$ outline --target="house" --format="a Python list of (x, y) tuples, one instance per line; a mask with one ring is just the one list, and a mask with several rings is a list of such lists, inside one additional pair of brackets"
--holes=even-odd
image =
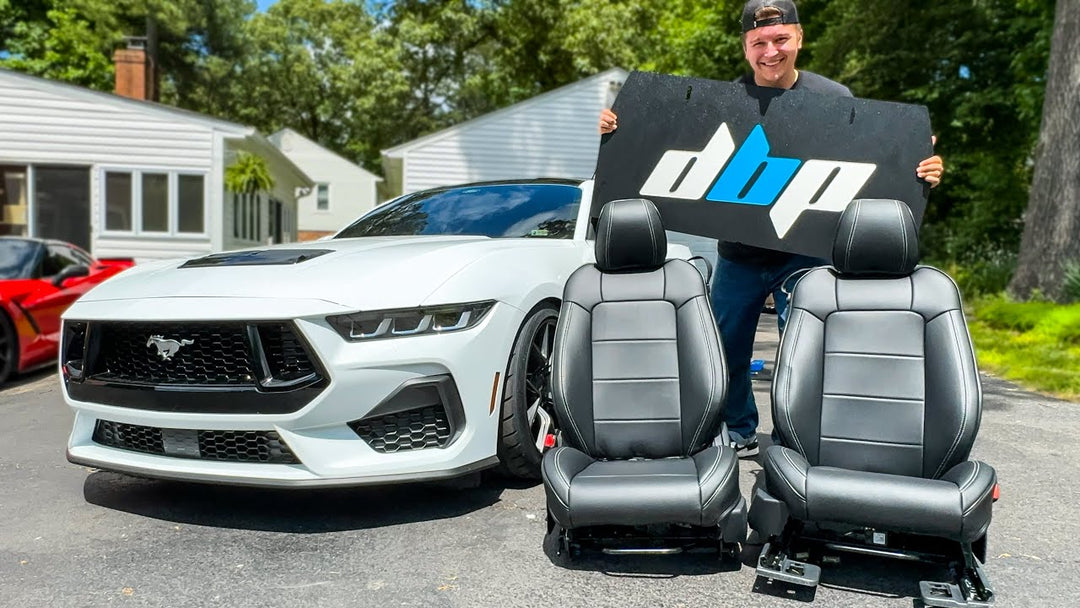
[(275, 133), (268, 138), (278, 149), (315, 182), (315, 186), (310, 193), (299, 198), (297, 219), (299, 240), (313, 240), (336, 232), (377, 205), (377, 189), (381, 178), (289, 128), (285, 128)]
[(611, 105), (628, 74), (624, 69), (614, 68), (474, 119), (382, 151), (383, 165), (386, 178), (384, 194), (388, 197), (432, 187), (477, 181), (539, 177), (589, 178), (594, 172), (599, 146), (597, 120), (601, 110)]
[[(141, 260), (201, 255), (209, 252), (296, 240), (297, 196), (314, 187), (314, 182), (254, 128), (147, 101), (153, 80), (145, 52), (136, 44), (115, 53), (117, 94), (105, 93), (0, 68), (0, 233), (62, 239), (85, 247), (99, 257), (128, 256)], [(239, 196), (225, 190), (224, 170), (241, 151), (262, 157), (275, 183), (272, 191)]]

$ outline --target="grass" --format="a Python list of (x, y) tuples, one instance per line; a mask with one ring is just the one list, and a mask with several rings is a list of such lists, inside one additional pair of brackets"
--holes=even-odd
[(1048, 302), (1013, 302), (1002, 296), (978, 298), (971, 304), (968, 319), (978, 358), (980, 368), (1038, 391), (1073, 400), (1080, 399), (1080, 304), (1061, 305)]

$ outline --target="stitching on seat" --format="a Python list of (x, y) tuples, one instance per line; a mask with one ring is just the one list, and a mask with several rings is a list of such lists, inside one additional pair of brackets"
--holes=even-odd
[(720, 490), (724, 488), (733, 473), (737, 468), (738, 458), (732, 458), (732, 465), (710, 497), (702, 506), (702, 511), (706, 510), (713, 501), (718, 497)]
[[(808, 477), (800, 471), (800, 467), (796, 463), (795, 464), (786, 450), (781, 450), (781, 453), (794, 470), (794, 472), (802, 478), (804, 486)], [(798, 491), (795, 487), (793, 489), (798, 497), (805, 501), (806, 499), (805, 493)]]
[[(961, 382), (962, 394), (961, 403), (964, 404), (960, 427), (950, 448), (943, 459), (934, 475), (935, 479), (939, 478), (950, 459), (958, 446), (966, 428), (967, 422), (967, 410), (966, 403), (968, 396), (968, 388), (966, 382)], [(963, 358), (958, 338), (958, 333), (956, 330), (954, 316), (950, 314), (947, 318), (954, 338), (954, 344), (956, 347), (956, 353), (961, 361), (961, 366), (963, 366)]]
[(607, 229), (607, 237), (605, 245), (606, 256), (608, 265), (612, 263), (610, 254), (611, 236), (611, 227), (614, 222), (614, 218), (616, 206), (612, 206), (611, 216), (609, 219), (609, 223)]
[(907, 257), (908, 249), (908, 240), (906, 230), (904, 226), (902, 208), (901, 210), (900, 205), (904, 204), (899, 201), (894, 201), (894, 204), (898, 213), (903, 241), (903, 249), (901, 258), (898, 265), (898, 271), (902, 271)]
[(963, 515), (965, 517), (975, 510), (979, 504), (981, 504), (986, 497), (993, 489), (993, 485), (991, 484), (968, 508), (964, 510)]
[[(557, 472), (566, 489), (568, 495), (570, 487), (570, 482), (565, 473), (559, 465), (560, 463), (560, 457), (566, 452), (567, 448), (560, 448), (556, 454), (553, 461)], [(553, 493), (562, 505), (569, 511), (568, 501), (570, 496), (567, 496), (567, 500), (563, 501), (558, 491), (553, 492)]]
[[(791, 410), (790, 405), (785, 410), (785, 417), (791, 431), (791, 433), (799, 452), (805, 456), (805, 450), (801, 443), (791, 417)], [(785, 378), (785, 399), (789, 405), (791, 401), (790, 395), (791, 389), (791, 372), (789, 371)], [(802, 329), (804, 315), (799, 314), (798, 321), (795, 330), (795, 334), (792, 344), (799, 344), (798, 339)]]
[(713, 463), (703, 478), (702, 476), (701, 484), (704, 485), (713, 474), (718, 467), (721, 459), (722, 453), (722, 449), (716, 449), (716, 456)]
[[(803, 501), (805, 506), (806, 501), (805, 497), (802, 496), (797, 489), (792, 486), (790, 482), (785, 475), (780, 474), (781, 479), (788, 487), (791, 491)], [(775, 450), (768, 450), (766, 453), (766, 457), (775, 462), (776, 459), (770, 455)]]
[[(567, 314), (566, 322), (562, 329), (562, 338), (559, 342), (561, 351), (565, 351), (566, 347), (566, 335), (568, 334), (574, 303), (570, 302), (567, 306)], [(581, 446), (586, 449), (586, 453), (589, 453), (581, 432), (577, 425), (572, 412), (572, 408), (568, 405), (566, 408), (566, 414), (572, 426)], [(565, 373), (566, 365), (561, 365), (559, 371), (560, 386), (564, 387), (566, 386)], [(565, 352), (560, 352), (560, 360), (565, 359)]]
[(960, 492), (962, 493), (972, 485), (977, 477), (979, 470), (979, 466), (980, 466), (978, 461), (973, 461), (974, 467), (971, 475), (967, 481), (960, 487)]
[[(692, 437), (691, 449), (697, 442), (706, 420), (710, 414), (710, 409), (715, 394), (716, 384), (714, 357), (713, 349), (708, 347), (707, 348), (709, 356), (710, 370), (710, 384), (709, 395), (705, 410), (702, 414), (698, 427)], [(702, 305), (700, 300), (696, 298), (698, 316), (704, 328), (709, 326), (707, 318), (704, 314)]]
[(850, 254), (855, 234), (859, 214), (861, 210), (861, 202), (856, 204), (852, 226), (845, 252), (845, 268), (849, 267), (850, 259)]
[(653, 217), (652, 218), (647, 205), (645, 199), (638, 199), (642, 204), (649, 227), (649, 233), (652, 245), (653, 256), (658, 256), (659, 252), (654, 231)]

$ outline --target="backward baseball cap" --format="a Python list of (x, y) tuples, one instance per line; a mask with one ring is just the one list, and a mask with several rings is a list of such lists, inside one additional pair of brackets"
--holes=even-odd
[[(784, 24), (798, 24), (799, 20), (796, 7), (792, 0), (748, 0), (744, 6), (741, 19), (742, 31), (745, 33), (757, 28), (771, 25)], [(767, 8), (775, 9), (780, 15), (762, 19), (757, 19), (760, 10)]]

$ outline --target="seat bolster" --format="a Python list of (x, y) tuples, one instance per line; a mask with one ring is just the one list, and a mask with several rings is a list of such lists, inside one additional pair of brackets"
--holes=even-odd
[(569, 495), (572, 479), (596, 460), (574, 448), (562, 446), (548, 451), (543, 457), (541, 470), (547, 497), (547, 505), (552, 515), (559, 524), (565, 528), (571, 528), (570, 500)]
[(811, 522), (830, 522), (875, 528), (880, 530), (911, 533), (962, 541), (963, 515), (960, 506), (960, 494), (956, 484), (948, 481), (820, 466), (810, 468), (807, 474), (807, 511)]
[(769, 493), (787, 504), (792, 517), (803, 520), (807, 519), (807, 493), (806, 486), (809, 464), (803, 456), (794, 450), (778, 445), (772, 445), (765, 451), (764, 466), (766, 478), (766, 488)]
[(993, 500), (993, 487), (997, 483), (995, 470), (990, 466), (979, 461), (965, 461), (953, 467), (943, 475), (941, 479), (955, 483), (959, 488), (963, 518), (961, 537), (961, 542), (973, 542), (984, 534), (991, 521)]
[(696, 467), (701, 500), (701, 526), (719, 525), (722, 516), (740, 499), (738, 479), (738, 459), (734, 450), (728, 446), (713, 446), (692, 455)]

